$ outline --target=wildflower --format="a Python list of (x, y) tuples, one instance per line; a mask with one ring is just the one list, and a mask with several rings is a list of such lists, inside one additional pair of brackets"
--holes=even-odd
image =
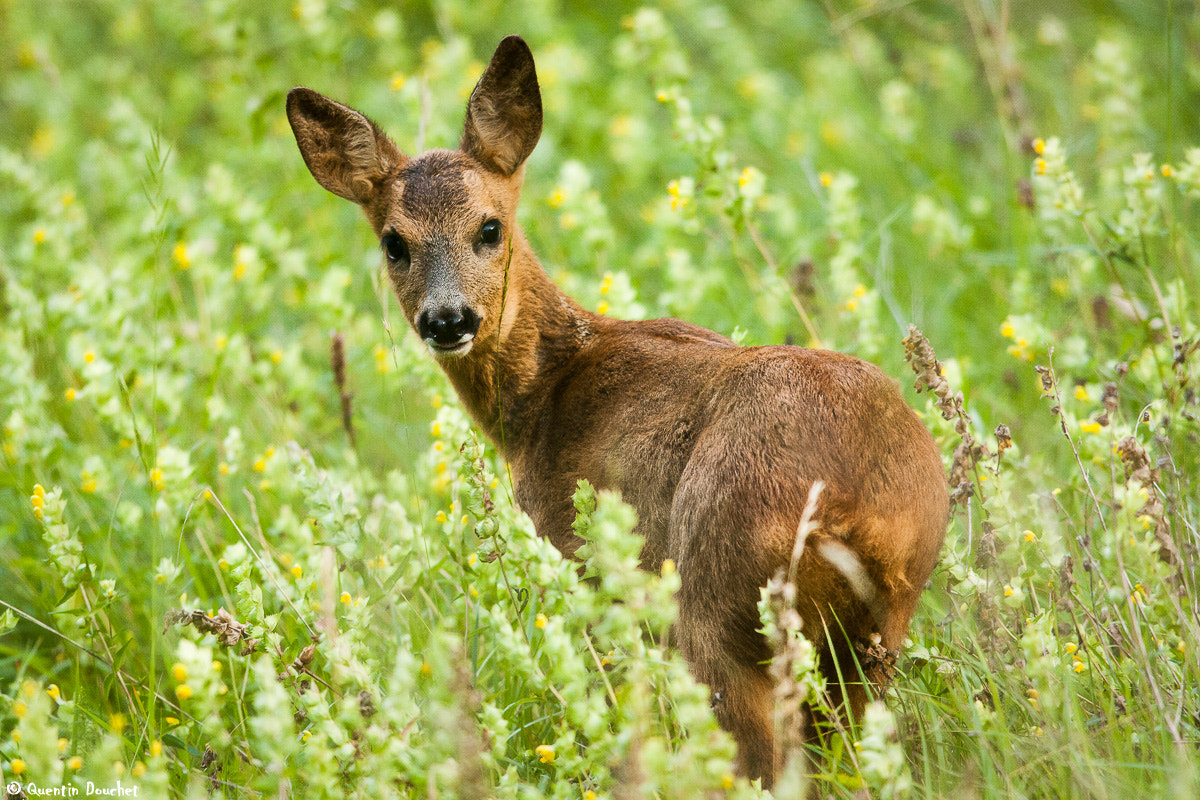
[(726, 772), (722, 777), (721, 782), (721, 786), (725, 789), (729, 789), (733, 787), (734, 783), (734, 777), (732, 773)]
[(1065, 644), (1065, 650), (1068, 655), (1074, 654), (1078, 650), (1078, 645), (1072, 642)]
[(162, 744), (160, 740), (154, 740), (150, 745), (149, 750), (151, 757), (157, 757), (162, 755)]
[(1038, 138), (1033, 141), (1032, 146), (1034, 153), (1039, 156), (1044, 155), (1046, 144), (1043, 138)]
[(595, 791), (591, 790), (584, 791), (583, 800), (597, 800), (597, 795)]
[(48, 685), (45, 691), (53, 700), (58, 701), (61, 699), (61, 692), (58, 686), (52, 683)]
[(548, 623), (548, 619), (545, 614), (539, 613), (535, 620), (535, 626), (539, 629), (544, 629)]
[(561, 207), (565, 201), (567, 196), (565, 191), (560, 187), (554, 189), (547, 199), (547, 203), (553, 208)]
[(175, 681), (179, 684), (187, 680), (187, 671), (185, 665), (180, 662), (176, 662), (172, 668), (172, 674)]
[(69, 769), (77, 771), (83, 767), (83, 759), (79, 756), (73, 756), (66, 761), (66, 765)]
[(175, 692), (176, 695), (179, 700), (184, 701), (192, 697), (194, 693), (192, 688), (187, 684), (181, 684), (176, 687)]
[(77, 395), (77, 391), (72, 387), (68, 387), (64, 392), (64, 396), (67, 402), (72, 402), (76, 399)]
[(1086, 423), (1080, 426), (1080, 430), (1085, 433), (1094, 434), (1098, 434), (1101, 430), (1101, 426), (1099, 422), (1093, 422)]
[(820, 172), (819, 179), (822, 186), (827, 188), (831, 186), (833, 182), (833, 175), (828, 172)]
[(402, 90), (407, 82), (407, 77), (400, 73), (395, 73), (392, 77), (390, 84), (392, 90), (398, 92)]
[(613, 281), (613, 274), (609, 272), (604, 275), (599, 291), (600, 295), (607, 295), (611, 289)]
[(274, 349), (269, 355), (270, 360), (275, 364), (280, 364), (283, 359), (283, 352), (278, 349)]
[(600, 314), (606, 314), (609, 310), (609, 303), (602, 301), (598, 305), (596, 311)]
[(19, 776), (25, 772), (26, 768), (25, 762), (19, 758), (15, 758), (10, 763), (10, 768), (15, 776)]
[(431, 422), (431, 435), (435, 437), (439, 437), (442, 435), (442, 431), (440, 425), (437, 421)]
[(1014, 594), (1014, 588), (1010, 585), (1004, 585), (1004, 597), (1012, 597)]
[(1040, 157), (1035, 160), (1035, 171), (1037, 175), (1046, 175), (1047, 171), (1047, 163), (1045, 159)]
[(59, 738), (57, 741), (57, 746), (60, 753), (65, 753), (68, 748), (69, 744), (69, 740), (65, 738)]
[(676, 572), (676, 565), (673, 559), (667, 558), (662, 562), (660, 570), (663, 577), (672, 574)]
[(554, 762), (556, 756), (554, 746), (543, 744), (536, 747), (535, 751), (538, 756), (541, 763), (550, 764)]
[(1073, 664), (1073, 671), (1077, 673), (1082, 673), (1086, 671), (1087, 667), (1086, 663), (1079, 659), (1076, 659)]
[(420, 672), (423, 677), (428, 677), (432, 675), (432, 666), (427, 662), (423, 661), (420, 667)]
[(34, 231), (33, 238), (35, 244), (40, 244), (44, 242), (46, 238), (46, 233), (44, 228), (39, 228)]
[(448, 517), (444, 511), (438, 511), (435, 518), (438, 523), (444, 524), (448, 521)]
[(856, 311), (858, 307), (858, 302), (852, 298), (845, 303), (845, 310), (851, 312)]
[(22, 718), (26, 715), (28, 708), (26, 704), (22, 701), (18, 701), (13, 704), (12, 709), (15, 716)]
[(89, 494), (97, 492), (98, 483), (95, 477), (88, 471), (84, 471), (81, 475), (81, 479), (80, 490), (85, 493)]
[(220, 462), (219, 467), (219, 471), (221, 475), (229, 475), (231, 471), (230, 465), (226, 462)]
[(1161, 172), (1162, 176), (1166, 178), (1170, 178), (1174, 176), (1174, 171), (1171, 165), (1163, 164), (1161, 168)]
[(293, 576), (298, 579), (302, 576), (303, 571), (301, 565), (297, 564), (291, 567), (290, 571)]
[(441, 394), (435, 394), (431, 400), (431, 406), (436, 409), (442, 408), (443, 403), (443, 398)]
[(1085, 385), (1077, 385), (1074, 391), (1074, 396), (1077, 400), (1086, 401), (1090, 398)]
[(266, 467), (266, 463), (265, 459), (260, 457), (254, 462), (253, 466), (253, 470), (260, 473), (265, 471)]
[(1006, 338), (1014, 338), (1015, 332), (1012, 323), (1006, 321), (1002, 326), (1000, 331), (1002, 336)]
[(1186, 645), (1183, 640), (1179, 640), (1175, 648), (1178, 653), (1183, 654), (1186, 652)]
[(173, 258), (179, 270), (185, 270), (189, 268), (191, 264), (191, 259), (189, 255), (186, 243), (180, 240), (175, 246), (173, 250)]
[(161, 469), (156, 467), (157, 468), (152, 469), (148, 477), (148, 483), (154, 490), (161, 491), (165, 485), (163, 473)]
[(669, 98), (667, 92), (663, 90), (659, 90), (656, 94), (656, 100), (660, 103), (664, 103), (668, 102)]
[(21, 739), (21, 734), (19, 730), (14, 729), (11, 734), (11, 737), (14, 743), (20, 743)]
[(1024, 533), (1024, 539), (1027, 543), (1031, 543), (1036, 541), (1036, 535), (1030, 530), (1026, 530)]
[(474, 566), (477, 562), (477, 554), (473, 552), (468, 555), (467, 562), (468, 566)]

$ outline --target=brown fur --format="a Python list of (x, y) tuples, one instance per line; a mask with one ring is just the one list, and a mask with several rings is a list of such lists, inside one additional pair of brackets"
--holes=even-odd
[[(542, 117), (533, 59), (523, 41), (513, 36), (503, 41), (469, 101), (461, 151), (436, 151), (408, 160), (363, 115), (302, 88), (289, 94), (288, 112), (305, 161), (321, 185), (360, 204), (378, 235), (402, 235), (411, 250), (411, 266), (389, 273), (404, 313), (412, 325), (429, 294), (449, 282), (482, 321), (466, 354), (437, 356), (469, 412), (510, 462), (520, 506), (553, 544), (570, 557), (581, 543), (572, 533), (572, 494), (580, 478), (619, 491), (638, 512), (643, 568), (657, 570), (668, 557), (676, 562), (682, 581), (676, 637), (697, 678), (712, 687), (716, 716), (739, 744), (739, 771), (770, 784), (776, 770), (771, 681), (762, 662), (770, 657), (756, 614), (760, 589), (790, 557), (809, 488), (816, 479), (827, 484), (818, 506), (819, 529), (811, 534), (798, 567), (798, 608), (832, 684), (839, 669), (846, 683), (845, 710), (857, 716), (867, 700), (851, 645), (876, 633), (887, 650), (898, 650), (942, 542), (948, 509), (946, 482), (937, 448), (892, 381), (869, 363), (838, 353), (785, 346), (740, 348), (718, 334), (679, 320), (619, 321), (586, 311), (551, 284), (514, 220), (524, 163), (541, 133)], [(502, 223), (501, 244), (483, 245), (479, 229), (488, 218)]]

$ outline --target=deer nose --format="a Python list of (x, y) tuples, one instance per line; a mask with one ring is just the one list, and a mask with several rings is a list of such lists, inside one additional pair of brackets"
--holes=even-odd
[(436, 309), (423, 311), (418, 322), (418, 332), (422, 338), (436, 347), (450, 348), (471, 340), (478, 331), (481, 318), (469, 308), (465, 307), (458, 309), (444, 306)]

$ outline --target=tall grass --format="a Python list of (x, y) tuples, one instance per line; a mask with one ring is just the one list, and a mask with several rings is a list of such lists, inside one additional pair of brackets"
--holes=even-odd
[[(854, 352), (903, 379), (943, 450), (956, 504), (946, 546), (889, 689), (856, 728), (833, 738), (812, 779), (832, 797), (1073, 797), (1197, 795), (1200, 415), (1195, 379), (1200, 292), (1200, 76), (1193, 53), (1200, 32), (1193, 2), (1089, 4), (700, 2), (607, 11), (539, 3), (331, 4), (9, 3), (0, 18), (0, 782), (133, 787), (148, 797), (757, 797), (758, 791), (730, 773), (733, 748), (669, 640), (678, 575), (639, 573), (630, 509), (584, 485), (576, 497), (589, 581), (515, 512), (508, 474), (396, 310), (366, 225), (310, 181), (287, 130), (282, 97), (300, 83), (349, 102), (381, 121), (406, 152), (455, 144), (467, 94), (500, 36), (519, 31), (534, 47), (547, 123), (527, 175), (521, 222), (554, 278), (586, 305), (620, 317), (680, 316), (752, 344), (787, 341)], [(799, 691), (819, 691), (800, 644), (764, 602)]]

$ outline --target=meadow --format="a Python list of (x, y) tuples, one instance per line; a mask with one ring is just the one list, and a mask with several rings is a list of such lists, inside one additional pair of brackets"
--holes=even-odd
[[(888, 689), (855, 727), (837, 732), (813, 777), (822, 796), (897, 798), (1200, 797), (1200, 398), (1200, 15), (1192, 0), (1085, 2), (846, 0), (669, 0), (656, 6), (487, 0), (381, 4), (355, 0), (280, 3), (0, 0), (0, 785), (137, 787), (140, 797), (665, 798), (769, 796), (731, 772), (733, 746), (669, 639), (678, 575), (639, 572), (631, 509), (586, 485), (575, 496), (591, 581), (540, 538), (513, 505), (511, 478), (389, 296), (378, 245), (356, 209), (318, 188), (304, 167), (283, 113), (287, 90), (304, 84), (370, 114), (407, 153), (456, 145), (467, 96), (499, 39), (519, 32), (534, 50), (545, 106), (544, 135), (527, 168), (521, 223), (552, 278), (587, 307), (621, 318), (683, 317), (750, 345), (786, 342), (849, 352), (878, 364), (901, 383), (942, 449), (955, 506), (944, 549)], [(762, 612), (802, 696), (820, 702), (823, 681), (767, 597)], [(774, 796), (800, 797), (804, 775), (787, 775)]]

